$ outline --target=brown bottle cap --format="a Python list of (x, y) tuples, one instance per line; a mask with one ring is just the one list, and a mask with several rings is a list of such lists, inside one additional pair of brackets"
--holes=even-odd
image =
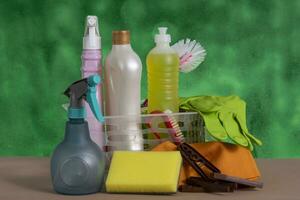
[(130, 42), (130, 32), (127, 30), (120, 30), (116, 31), (113, 31), (112, 34), (112, 43), (115, 45), (125, 44), (129, 44)]

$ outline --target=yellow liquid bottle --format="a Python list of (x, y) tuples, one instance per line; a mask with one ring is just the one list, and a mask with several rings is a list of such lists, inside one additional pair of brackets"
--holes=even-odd
[(166, 34), (167, 28), (159, 28), (160, 33), (155, 36), (156, 47), (150, 51), (148, 55), (146, 60), (147, 64), (148, 92), (148, 113), (156, 111), (165, 112), (163, 111), (169, 110), (174, 113), (179, 111), (178, 101), (179, 101), (178, 93), (179, 75), (179, 57), (177, 53), (171, 48), (169, 44), (171, 40), (170, 35)]

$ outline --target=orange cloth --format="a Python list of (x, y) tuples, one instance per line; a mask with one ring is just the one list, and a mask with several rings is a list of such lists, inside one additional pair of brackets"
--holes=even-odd
[[(221, 173), (226, 174), (224, 175), (234, 176), (251, 180), (255, 180), (260, 177), (260, 173), (258, 169), (255, 161), (251, 153), (248, 149), (241, 146), (232, 144), (217, 142), (208, 142), (206, 143), (196, 143), (190, 145), (194, 148), (213, 164), (220, 169)], [(187, 178), (191, 176), (199, 176), (195, 170), (191, 166), (186, 163), (184, 163), (180, 173), (179, 185), (184, 185)], [(167, 141), (158, 145), (151, 150), (156, 151), (173, 151), (177, 150), (177, 146), (173, 143), (169, 141)], [(205, 167), (201, 167), (205, 172)]]

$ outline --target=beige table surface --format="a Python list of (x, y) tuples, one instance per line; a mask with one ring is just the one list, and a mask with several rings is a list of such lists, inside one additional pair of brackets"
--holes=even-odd
[(88, 195), (76, 196), (60, 195), (53, 192), (49, 172), (49, 158), (34, 158), (30, 157), (10, 158), (0, 157), (0, 200), (9, 200), (13, 199), (20, 200), (46, 200), (50, 199), (57, 200), (71, 199), (74, 200), (78, 199), (87, 200), (104, 200), (109, 199), (124, 200), (128, 199), (132, 200), (155, 199), (167, 199), (171, 200), (182, 199), (186, 200), (193, 199), (202, 200), (218, 199), (229, 200), (239, 199), (243, 200), (274, 199), (291, 200), (296, 199), (300, 200), (300, 159), (280, 159), (276, 160), (266, 159), (258, 159), (257, 162), (263, 176), (264, 188), (255, 190), (247, 190), (237, 191), (233, 193), (220, 193), (216, 194), (206, 193), (179, 193), (172, 195), (148, 195), (110, 194), (100, 193)]

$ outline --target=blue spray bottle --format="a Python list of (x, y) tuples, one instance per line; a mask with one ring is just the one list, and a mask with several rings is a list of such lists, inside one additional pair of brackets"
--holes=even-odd
[(70, 105), (68, 109), (68, 116), (69, 120), (66, 122), (65, 135), (64, 139), (56, 148), (51, 159), (51, 174), (54, 190), (59, 193), (68, 194), (86, 194), (98, 192), (102, 188), (105, 170), (105, 154), (100, 150), (99, 146), (92, 141), (89, 133), (88, 124), (85, 120), (85, 116), (84, 99), (87, 102), (96, 118), (102, 122), (104, 121), (96, 96), (96, 87), (100, 82), (100, 78), (97, 74), (75, 82), (70, 85), (64, 93), (70, 100)]

